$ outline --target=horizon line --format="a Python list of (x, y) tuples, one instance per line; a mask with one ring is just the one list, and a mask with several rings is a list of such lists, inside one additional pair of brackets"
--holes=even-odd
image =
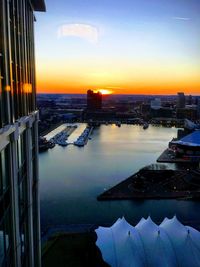
[[(175, 94), (156, 94), (158, 93), (152, 94), (131, 94), (125, 93), (126, 94), (115, 93), (102, 95), (104, 96), (121, 95), (125, 95), (129, 96), (127, 95), (143, 96), (156, 96), (154, 95), (161, 96), (178, 96), (176, 95), (182, 91), (180, 91)], [(46, 92), (36, 92), (37, 95), (41, 94), (42, 95), (48, 94), (49, 95), (87, 95), (87, 93), (56, 93), (48, 92), (50, 93)], [(189, 94), (186, 94), (183, 92), (186, 96), (188, 95), (188, 96), (192, 95), (190, 96), (200, 96), (200, 94), (191, 94), (193, 93)]]

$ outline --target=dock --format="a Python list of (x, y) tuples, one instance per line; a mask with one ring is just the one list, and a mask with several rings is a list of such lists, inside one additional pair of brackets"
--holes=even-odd
[(121, 200), (134, 199), (138, 200), (151, 199), (180, 199), (184, 200), (193, 199), (200, 199), (200, 183), (199, 172), (195, 171), (185, 171), (163, 170), (140, 170), (140, 171), (131, 176), (110, 189), (104, 192), (96, 198), (99, 200)]
[(195, 163), (193, 162), (192, 162), (190, 158), (179, 158), (175, 157), (173, 153), (168, 149), (167, 149), (158, 157), (157, 162), (162, 163)]
[(77, 125), (76, 123), (77, 127), (74, 131), (68, 138), (68, 144), (74, 144), (74, 143), (82, 133), (85, 129), (87, 126), (87, 124), (83, 123), (77, 123)]
[(73, 145), (82, 146), (86, 145), (90, 136), (91, 135), (94, 128), (93, 126), (89, 126), (85, 123), (76, 123), (72, 124), (63, 124), (58, 127), (43, 137), (46, 138), (47, 142), (49, 141), (55, 144), (61, 145), (62, 146)]

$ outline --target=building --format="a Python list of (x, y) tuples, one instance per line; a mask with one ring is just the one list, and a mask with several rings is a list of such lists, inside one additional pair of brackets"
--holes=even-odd
[(179, 266), (184, 267), (195, 267), (200, 266), (200, 232), (191, 226), (183, 225), (175, 216), (171, 219), (166, 218), (159, 224), (155, 224), (150, 217), (141, 219), (136, 226), (130, 225), (124, 218), (120, 218), (110, 227), (98, 227), (95, 231), (97, 235), (97, 239), (96, 244), (99, 248), (102, 254), (104, 261), (112, 267), (119, 266), (127, 267), (131, 266), (150, 267), (166, 266), (171, 267)]
[(102, 94), (99, 92), (95, 92), (97, 93), (93, 92), (95, 91), (89, 90), (87, 92), (87, 109), (90, 110), (100, 110), (102, 107)]
[(200, 98), (197, 98), (197, 114), (199, 120), (200, 118)]
[(18, 0), (12, 1), (2, 0), (0, 3), (0, 267), (21, 267), (25, 266), (34, 267), (41, 267), (40, 258), (41, 251), (40, 244), (40, 226), (39, 205), (38, 182), (38, 150), (37, 137), (38, 112), (36, 106), (35, 87), (35, 68), (34, 45), (34, 22), (35, 20), (34, 11), (45, 11), (45, 4), (43, 0)]
[(152, 100), (151, 101), (151, 109), (156, 110), (160, 109), (161, 107), (161, 99), (160, 98), (156, 98)]
[(193, 99), (192, 95), (189, 95), (187, 100), (187, 104), (190, 105), (194, 104), (193, 103)]
[(176, 111), (176, 118), (179, 119), (187, 119), (195, 121), (198, 118), (197, 113), (197, 106), (195, 105), (188, 105), (184, 108), (177, 108)]
[(173, 109), (169, 107), (170, 108), (166, 107), (162, 107), (159, 109), (151, 109), (151, 117), (154, 118), (172, 118), (173, 116)]
[(200, 130), (196, 130), (191, 133), (176, 141), (174, 140), (169, 143), (169, 148), (173, 150), (174, 150), (175, 154), (177, 158), (181, 158), (184, 160), (191, 162), (200, 162)]
[(177, 104), (177, 108), (185, 108), (186, 100), (185, 101), (185, 96), (183, 92), (179, 92), (178, 95)]

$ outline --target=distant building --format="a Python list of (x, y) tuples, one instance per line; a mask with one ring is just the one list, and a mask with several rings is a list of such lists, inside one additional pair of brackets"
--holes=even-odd
[(179, 92), (178, 95), (177, 104), (177, 108), (185, 108), (186, 100), (185, 101), (185, 96), (183, 92)]
[(192, 95), (189, 95), (187, 100), (187, 104), (190, 105), (194, 104), (193, 103), (193, 99)]
[(153, 100), (151, 100), (151, 109), (157, 110), (161, 108), (161, 99), (160, 98), (156, 98)]
[(199, 120), (200, 118), (200, 96), (197, 100), (197, 116)]
[(162, 107), (159, 109), (151, 109), (151, 114), (152, 118), (160, 117), (161, 118), (172, 118), (173, 116), (173, 110), (172, 108)]
[(141, 106), (141, 110), (142, 114), (149, 113), (150, 113), (151, 109), (151, 105), (148, 103), (142, 103)]
[(45, 11), (45, 5), (43, 0), (18, 0), (12, 1), (2, 0), (0, 3), (0, 267), (41, 267), (40, 226), (40, 205), (38, 187), (38, 112), (36, 104), (35, 68), (34, 45), (34, 24), (35, 18), (34, 11)]
[(197, 109), (196, 105), (194, 105), (188, 106), (190, 105), (186, 106), (185, 108), (177, 108), (176, 111), (176, 115), (177, 119), (188, 119), (193, 121), (197, 119)]
[(90, 110), (100, 110), (102, 107), (102, 94), (99, 92), (96, 93), (91, 90), (88, 90), (87, 93), (87, 109)]

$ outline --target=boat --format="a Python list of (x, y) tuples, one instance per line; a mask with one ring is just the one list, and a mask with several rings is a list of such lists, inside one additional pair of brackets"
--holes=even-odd
[(116, 126), (121, 127), (121, 123), (120, 122), (116, 122)]
[(85, 144), (86, 143), (82, 140), (78, 140), (74, 142), (74, 145), (81, 147), (83, 147)]
[(143, 125), (143, 129), (147, 129), (149, 126), (149, 124), (148, 123), (144, 123)]
[(63, 140), (59, 140), (58, 142), (57, 140), (57, 144), (61, 146), (67, 146), (69, 144), (67, 142)]

